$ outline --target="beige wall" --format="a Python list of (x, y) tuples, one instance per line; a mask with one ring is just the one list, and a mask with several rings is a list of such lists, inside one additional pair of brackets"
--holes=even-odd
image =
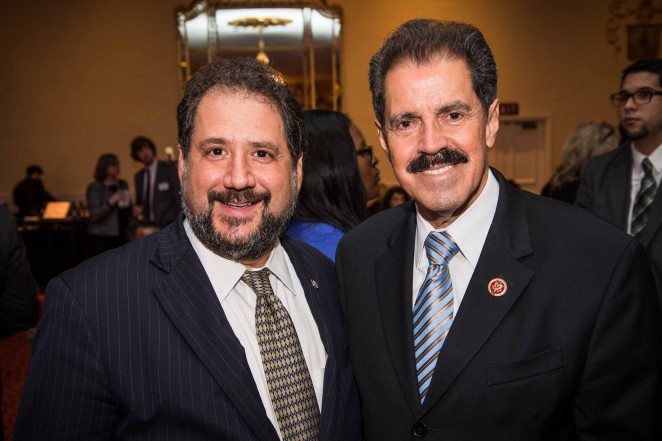
[[(83, 194), (99, 154), (112, 151), (120, 156), (123, 178), (129, 181), (138, 167), (128, 156), (128, 142), (139, 133), (153, 138), (159, 147), (176, 146), (175, 109), (178, 101), (174, 9), (188, 4), (187, 0), (116, 0), (105, 2), (82, 0), (47, 1), (37, 0), (28, 3), (4, 2), (0, 12), (0, 88), (2, 95), (0, 114), (0, 200), (10, 195), (13, 185), (23, 177), (25, 165), (35, 162), (45, 167), (47, 188), (54, 194)], [(555, 162), (565, 138), (579, 122), (589, 119), (604, 119), (615, 124), (615, 114), (606, 97), (618, 87), (619, 71), (628, 63), (623, 52), (618, 56), (605, 40), (609, 4), (603, 0), (559, 0), (552, 2), (537, 0), (474, 0), (466, 3), (449, 0), (329, 0), (343, 7), (345, 19), (343, 52), (344, 108), (364, 131), (370, 143), (377, 147), (367, 80), (367, 62), (389, 32), (405, 20), (416, 17), (431, 17), (472, 22), (482, 29), (496, 56), (500, 78), (498, 97), (504, 102), (519, 102), (522, 116), (550, 116)], [(389, 166), (380, 150), (382, 174), (387, 181), (395, 181)]]

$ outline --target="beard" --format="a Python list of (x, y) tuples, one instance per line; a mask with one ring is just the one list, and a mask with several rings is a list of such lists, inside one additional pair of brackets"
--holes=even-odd
[(412, 173), (422, 172), (438, 165), (453, 165), (461, 163), (468, 163), (469, 159), (467, 155), (460, 151), (452, 149), (448, 147), (444, 147), (434, 154), (433, 155), (422, 153), (416, 156), (407, 166), (407, 172)]
[[(186, 195), (187, 170), (185, 166), (182, 177), (181, 200), (182, 212), (188, 220), (192, 230), (204, 246), (219, 256), (233, 261), (240, 262), (255, 260), (263, 256), (271, 250), (287, 227), (294, 213), (298, 194), (296, 183), (296, 171), (293, 172), (292, 189), (290, 200), (287, 207), (281, 213), (274, 213), (269, 210), (271, 195), (268, 191), (257, 193), (250, 189), (244, 190), (228, 190), (224, 192), (208, 191), (208, 204), (201, 210), (197, 211), (187, 202)], [(253, 220), (221, 216), (219, 219), (229, 226), (230, 232), (222, 233), (216, 229), (214, 224), (213, 207), (215, 202), (226, 203), (238, 201), (253, 203), (263, 203), (263, 207), (260, 221), (256, 228), (244, 237), (239, 237), (231, 230)]]
[(650, 132), (647, 127), (643, 126), (641, 128), (636, 131), (632, 132), (623, 127), (629, 138), (629, 139), (634, 140), (634, 141), (643, 139), (649, 136)]

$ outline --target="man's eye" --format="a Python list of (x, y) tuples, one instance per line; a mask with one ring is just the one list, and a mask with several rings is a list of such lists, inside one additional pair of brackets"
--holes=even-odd
[(462, 115), (458, 112), (451, 112), (448, 116), (451, 120), (455, 120), (460, 119)]
[(218, 156), (223, 154), (223, 149), (221, 148), (213, 148), (210, 153), (213, 155)]
[(652, 92), (648, 90), (642, 90), (637, 92), (636, 91), (636, 96), (637, 100), (645, 101), (650, 99), (652, 96)]
[(255, 152), (256, 156), (260, 158), (267, 158), (270, 156), (268, 152), (263, 150), (259, 150)]

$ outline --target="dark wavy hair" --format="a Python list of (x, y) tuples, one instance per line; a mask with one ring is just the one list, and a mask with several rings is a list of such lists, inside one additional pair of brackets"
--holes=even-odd
[(106, 178), (107, 172), (107, 167), (111, 165), (118, 165), (119, 161), (118, 157), (114, 154), (110, 153), (106, 153), (99, 157), (96, 165), (94, 174), (93, 176), (95, 180), (102, 181)]
[(295, 213), (295, 217), (305, 221), (320, 222), (332, 225), (346, 233), (367, 217), (365, 191), (358, 168), (354, 144), (349, 130), (351, 121), (341, 112), (325, 110), (311, 110), (304, 112), (304, 123), (308, 141), (307, 151), (303, 161), (303, 180)]
[(147, 137), (141, 136), (137, 136), (132, 140), (130, 144), (131, 152), (131, 158), (139, 162), (138, 153), (139, 151), (146, 147), (150, 148), (155, 156), (156, 154), (156, 147), (153, 141)]
[(236, 58), (234, 59), (223, 59), (204, 66), (197, 71), (186, 84), (184, 95), (177, 108), (178, 140), (182, 149), (183, 159), (187, 158), (190, 148), (191, 137), (195, 124), (197, 109), (202, 99), (210, 92), (216, 90), (224, 90), (255, 95), (263, 97), (277, 109), (282, 119), (288, 145), (294, 168), (299, 157), (305, 150), (305, 136), (300, 106), (290, 91), (279, 73), (269, 66), (250, 58)]
[(369, 80), (375, 117), (384, 130), (385, 95), (384, 84), (387, 73), (403, 61), (412, 61), (422, 64), (427, 63), (438, 57), (465, 61), (471, 76), (473, 89), (480, 101), (486, 116), (497, 92), (497, 69), (491, 50), (481, 32), (474, 26), (469, 24), (428, 19), (414, 19), (405, 23), (389, 36), (377, 53), (370, 59)]

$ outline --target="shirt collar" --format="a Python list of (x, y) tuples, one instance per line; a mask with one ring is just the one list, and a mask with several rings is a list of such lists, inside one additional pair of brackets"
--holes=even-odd
[[(488, 170), (487, 182), (481, 193), (471, 206), (450, 225), (444, 229), (436, 231), (446, 231), (458, 245), (460, 252), (475, 269), (479, 258), (494, 215), (496, 211), (499, 193), (499, 185), (491, 170)], [(417, 207), (416, 251), (414, 262), (417, 268), (425, 268), (429, 265), (424, 246), (425, 240), (430, 232), (435, 230), (431, 224), (423, 218)]]
[(158, 164), (158, 160), (155, 158), (153, 162), (148, 166), (145, 167), (145, 169), (149, 169), (150, 173), (153, 175), (155, 175), (157, 168)]
[[(225, 299), (236, 285), (247, 268), (242, 264), (222, 257), (205, 247), (193, 232), (187, 219), (185, 219), (184, 224), (185, 232), (191, 243), (194, 250), (200, 259), (204, 269), (207, 274), (221, 303)], [(279, 240), (278, 240), (265, 265), (271, 272), (292, 294), (296, 295), (292, 276), (287, 266), (285, 251)], [(257, 270), (262, 268), (254, 268)]]
[(632, 143), (630, 147), (632, 153), (633, 163), (633, 171), (637, 174), (643, 174), (643, 168), (641, 164), (644, 158), (648, 157), (652, 164), (655, 171), (658, 176), (662, 171), (662, 145), (657, 147), (649, 156), (647, 156), (638, 151)]

